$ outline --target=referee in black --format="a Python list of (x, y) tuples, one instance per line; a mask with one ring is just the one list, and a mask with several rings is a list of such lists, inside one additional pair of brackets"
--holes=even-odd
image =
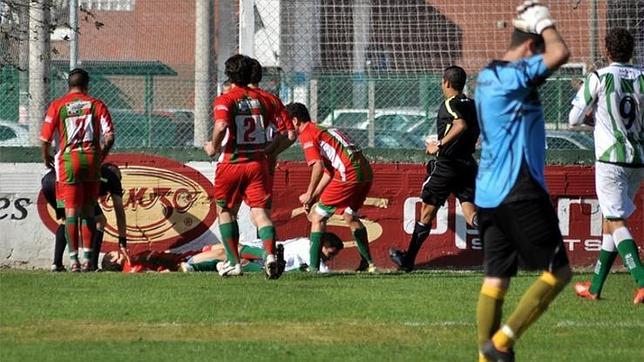
[(426, 152), (430, 155), (436, 155), (436, 159), (428, 161), (426, 178), (422, 186), (421, 197), (423, 201), (420, 220), (416, 224), (407, 251), (403, 251), (393, 248), (389, 249), (390, 259), (402, 270), (408, 272), (413, 271), (416, 257), (423, 243), (430, 233), (432, 223), (438, 210), (452, 193), (460, 200), (467, 223), (476, 227), (476, 210), (474, 204), (474, 196), (475, 182), (478, 166), (473, 156), (480, 132), (475, 108), (474, 101), (463, 94), (467, 76), (463, 68), (456, 66), (449, 66), (444, 71), (441, 86), (445, 99), (439, 109), (437, 117), (437, 127), (438, 141), (428, 142)]
[[(109, 194), (112, 198), (119, 236), (119, 244), (121, 252), (128, 258), (126, 234), (126, 224), (125, 213), (122, 200), (123, 192), (121, 181), (121, 174), (118, 166), (110, 163), (106, 163), (101, 166), (101, 173), (99, 197), (103, 197)], [(57, 220), (61, 222), (56, 231), (54, 255), (54, 259), (51, 270), (55, 272), (66, 271), (62, 261), (65, 248), (67, 244), (65, 227), (64, 222), (65, 217), (64, 206), (58, 203), (56, 196), (56, 177), (54, 169), (52, 169), (41, 179), (42, 192), (49, 205), (55, 210)], [(106, 217), (97, 202), (95, 209), (96, 230), (92, 242), (92, 266), (96, 268), (104, 234), (104, 228), (107, 223)]]

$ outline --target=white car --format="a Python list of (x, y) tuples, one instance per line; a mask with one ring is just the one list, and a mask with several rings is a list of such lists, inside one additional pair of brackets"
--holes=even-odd
[(10, 122), (2, 120), (0, 120), (0, 147), (25, 147), (30, 146), (28, 129), (14, 122)]

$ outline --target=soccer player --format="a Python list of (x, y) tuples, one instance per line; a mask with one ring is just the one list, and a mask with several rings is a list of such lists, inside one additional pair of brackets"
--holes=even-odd
[(252, 68), (249, 58), (242, 55), (234, 55), (225, 61), (225, 72), (232, 84), (228, 93), (218, 96), (214, 103), (214, 113), (215, 123), (210, 147), (205, 147), (206, 151), (211, 157), (221, 151), (215, 173), (214, 192), (221, 235), (227, 254), (227, 265), (218, 272), (222, 276), (234, 276), (242, 274), (238, 251), (239, 231), (236, 215), (242, 199), (250, 206), (253, 222), (257, 227), (267, 253), (265, 269), (268, 278), (273, 279), (279, 278), (278, 261), (275, 256), (275, 229), (268, 213), (271, 202), (271, 192), (269, 186), (268, 166), (265, 150), (267, 146), (266, 129), (275, 119), (274, 110), (268, 100), (256, 90), (246, 87), (251, 81)]
[(369, 250), (367, 230), (358, 217), (357, 212), (364, 202), (371, 187), (373, 176), (371, 167), (359, 148), (354, 145), (345, 135), (333, 128), (327, 129), (312, 122), (307, 107), (300, 103), (290, 103), (286, 108), (298, 134), (308, 165), (312, 168), (309, 185), (305, 193), (299, 195), (299, 200), (304, 206), (305, 210), (310, 210), (312, 205), (317, 202), (315, 209), (310, 215), (311, 225), (310, 270), (314, 272), (319, 271), (319, 266), (321, 242), (326, 226), (326, 221), (334, 214), (340, 214), (351, 229), (361, 256), (368, 264), (367, 271), (376, 272)]
[(644, 177), (644, 123), (643, 118), (644, 96), (644, 72), (642, 68), (628, 64), (633, 55), (634, 41), (632, 36), (626, 29), (616, 28), (608, 31), (605, 41), (607, 57), (612, 64), (588, 75), (572, 103), (573, 107), (568, 118), (571, 127), (585, 122), (589, 112), (594, 121), (594, 132), (596, 161), (595, 166), (596, 191), (603, 216), (603, 227), (602, 246), (592, 282), (582, 282), (575, 285), (576, 295), (591, 300), (598, 299), (615, 258), (618, 253), (639, 287), (634, 298), (634, 303), (644, 303), (644, 271), (638, 253), (638, 248), (625, 222), (635, 210), (633, 200)]
[[(284, 255), (284, 265), (285, 271), (302, 271), (307, 269), (310, 264), (310, 240), (303, 238), (299, 238), (281, 242), (277, 242), (277, 247), (282, 246)], [(215, 244), (200, 253), (193, 256), (185, 262), (181, 264), (180, 270), (185, 272), (202, 271), (215, 271), (217, 263), (225, 257), (222, 244)], [(343, 248), (343, 242), (334, 233), (324, 233), (322, 237), (320, 259), (320, 272), (325, 273), (331, 271), (325, 263), (332, 260)], [(250, 245), (240, 245), (239, 252), (242, 259), (250, 262), (263, 260), (265, 256), (263, 249), (252, 244)], [(243, 266), (245, 272), (247, 267), (249, 266)]]
[[(122, 198), (123, 192), (121, 182), (121, 174), (118, 166), (110, 163), (104, 163), (101, 167), (99, 197), (105, 197), (111, 195), (117, 223), (117, 228), (119, 235), (119, 242), (120, 252), (128, 259), (126, 232), (126, 226), (125, 211), (123, 205)], [(56, 178), (54, 170), (51, 170), (41, 179), (42, 191), (45, 198), (55, 211), (57, 219), (61, 222), (56, 232), (54, 254), (54, 261), (52, 267), (52, 271), (65, 271), (62, 261), (63, 254), (67, 241), (65, 235), (64, 209), (62, 200), (57, 200), (56, 195)], [(97, 203), (94, 210), (96, 225), (96, 229), (92, 241), (92, 268), (96, 269), (98, 265), (98, 259), (102, 244), (105, 226), (107, 222), (101, 207)]]
[[(536, 321), (570, 280), (572, 275), (555, 212), (546, 189), (544, 177), (545, 149), (545, 130), (544, 113), (539, 99), (538, 88), (550, 74), (566, 62), (570, 52), (556, 29), (547, 7), (536, 1), (526, 1), (518, 10), (509, 47), (501, 59), (493, 61), (481, 70), (478, 77), (475, 99), (482, 137), (481, 157), (476, 181), (475, 202), (478, 208), (479, 230), (483, 245), (485, 275), (477, 307), (479, 361), (514, 361), (513, 346), (530, 325)], [(501, 321), (503, 300), (511, 278), (516, 274), (519, 257), (527, 267), (543, 272), (525, 292), (515, 309), (502, 326)]]
[(464, 70), (456, 65), (445, 68), (441, 87), (445, 100), (441, 105), (438, 112), (437, 123), (438, 141), (428, 143), (426, 150), (428, 154), (437, 156), (435, 160), (430, 160), (427, 165), (427, 174), (422, 187), (421, 197), (423, 201), (420, 220), (416, 224), (408, 248), (405, 252), (393, 248), (389, 249), (390, 259), (402, 270), (409, 272), (413, 270), (416, 257), (423, 243), (430, 234), (431, 226), (438, 210), (445, 202), (450, 193), (454, 193), (461, 203), (463, 212), (466, 220), (471, 226), (476, 226), (476, 210), (474, 204), (474, 187), (477, 170), (477, 164), (472, 155), (480, 134), (474, 101), (463, 94), (467, 76)]
[(271, 142), (265, 150), (268, 161), (270, 178), (269, 187), (272, 191), (274, 173), (276, 165), (277, 156), (292, 145), (295, 141), (297, 137), (293, 124), (290, 120), (283, 104), (279, 97), (259, 87), (263, 75), (261, 64), (256, 59), (250, 58), (251, 68), (251, 82), (248, 87), (257, 91), (270, 101), (275, 112), (275, 120), (267, 129), (267, 141)]
[[(65, 226), (72, 271), (89, 271), (93, 269), (91, 246), (95, 228), (94, 209), (98, 199), (99, 188), (100, 166), (114, 143), (113, 127), (110, 114), (103, 102), (88, 95), (90, 77), (86, 71), (76, 68), (69, 73), (68, 82), (69, 89), (66, 95), (53, 101), (48, 109), (41, 133), (41, 153), (46, 167), (56, 169), (57, 180), (61, 193), (59, 197), (64, 201), (65, 211)], [(59, 149), (54, 160), (50, 154), (51, 142), (57, 133), (57, 145)], [(82, 267), (78, 258), (79, 240), (82, 241)]]

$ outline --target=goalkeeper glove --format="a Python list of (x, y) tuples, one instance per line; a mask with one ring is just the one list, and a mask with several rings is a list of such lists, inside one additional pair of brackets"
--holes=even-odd
[(533, 0), (529, 1), (526, 1), (517, 8), (517, 18), (513, 19), (513, 24), (516, 29), (529, 33), (536, 34), (540, 34), (547, 28), (554, 26), (554, 20), (551, 18), (549, 10), (547, 6), (540, 4), (538, 0)]

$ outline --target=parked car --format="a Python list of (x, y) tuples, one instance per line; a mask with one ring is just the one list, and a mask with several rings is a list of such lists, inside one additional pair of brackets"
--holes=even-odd
[[(395, 149), (424, 149), (424, 142), (411, 136), (412, 135), (402, 132), (389, 130), (375, 129), (374, 147), (378, 148)], [(331, 127), (337, 129), (351, 139), (355, 145), (361, 148), (365, 148), (369, 147), (369, 141), (368, 130), (352, 128), (341, 128)]]
[(546, 130), (546, 149), (551, 150), (594, 150), (594, 140), (592, 136), (584, 132), (560, 130)]
[(0, 147), (23, 147), (30, 146), (30, 142), (28, 128), (18, 124), (14, 122), (10, 122), (2, 120), (0, 120)]
[[(431, 130), (435, 128), (434, 116), (435, 112), (428, 113), (420, 109), (414, 108), (384, 108), (375, 110), (374, 123), (376, 129), (386, 129), (395, 131), (406, 132), (413, 131), (424, 125)], [(369, 124), (368, 119), (368, 109), (336, 109), (329, 114), (320, 124), (327, 127), (332, 126), (343, 128), (348, 128), (367, 129)]]

